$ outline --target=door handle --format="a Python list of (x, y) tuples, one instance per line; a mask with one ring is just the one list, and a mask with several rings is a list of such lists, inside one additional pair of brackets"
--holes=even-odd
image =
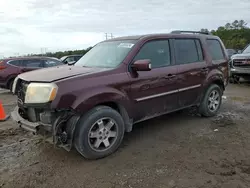
[(167, 79), (171, 79), (177, 76), (175, 75), (169, 74), (163, 78)]

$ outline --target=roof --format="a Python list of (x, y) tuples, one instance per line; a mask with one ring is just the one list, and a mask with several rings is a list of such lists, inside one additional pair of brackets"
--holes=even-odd
[(35, 59), (33, 58), (42, 59), (54, 59), (58, 60), (58, 59), (54, 57), (40, 56), (25, 56), (21, 57), (17, 57), (5, 58), (1, 60), (16, 60), (31, 59)]
[(175, 31), (171, 33), (158, 33), (152, 34), (136, 35), (128, 36), (118, 37), (111, 39), (106, 40), (106, 41), (110, 41), (125, 40), (139, 40), (144, 38), (163, 37), (167, 37), (180, 36), (187, 37), (187, 38), (191, 36), (202, 37), (209, 37), (207, 38), (213, 37), (217, 37), (213, 35), (208, 33), (203, 32), (189, 31), (183, 31), (183, 35), (181, 32), (182, 31)]

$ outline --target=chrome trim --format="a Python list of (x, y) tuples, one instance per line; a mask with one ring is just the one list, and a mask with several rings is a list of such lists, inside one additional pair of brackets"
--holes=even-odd
[(158, 94), (152, 95), (149, 96), (136, 99), (136, 101), (139, 101), (137, 102), (149, 99), (158, 97), (171, 94), (179, 92), (177, 91), (179, 90), (175, 90), (171, 91)]
[(179, 92), (185, 91), (188, 90), (197, 88), (201, 86), (201, 84), (197, 84), (199, 85), (196, 85), (184, 88), (180, 89), (179, 88)]
[(201, 87), (201, 84), (197, 84), (199, 85), (196, 85), (184, 88), (177, 90), (173, 90), (171, 91), (158, 94), (152, 95), (145, 97), (135, 99), (137, 102), (149, 99), (163, 96), (172, 94), (188, 90), (193, 89), (200, 87)]

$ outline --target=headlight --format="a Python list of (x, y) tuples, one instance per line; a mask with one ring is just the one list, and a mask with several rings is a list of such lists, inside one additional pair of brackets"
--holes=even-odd
[(59, 87), (55, 84), (51, 83), (30, 83), (27, 88), (25, 98), (25, 103), (46, 103), (54, 100), (56, 96), (58, 88)]

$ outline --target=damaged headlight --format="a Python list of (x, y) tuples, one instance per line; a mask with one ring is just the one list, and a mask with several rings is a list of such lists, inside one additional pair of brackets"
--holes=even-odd
[(55, 98), (57, 93), (58, 87), (56, 84), (52, 83), (30, 83), (27, 88), (25, 98), (25, 103), (46, 103), (54, 100)]

